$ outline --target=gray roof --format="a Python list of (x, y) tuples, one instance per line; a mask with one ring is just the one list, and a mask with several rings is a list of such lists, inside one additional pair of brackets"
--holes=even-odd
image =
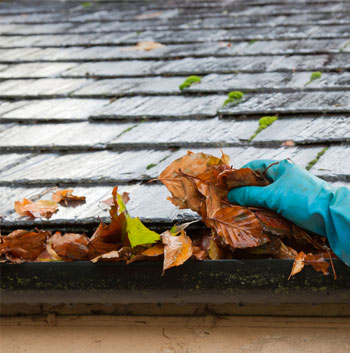
[[(168, 194), (166, 188), (157, 183), (149, 184), (167, 164), (191, 150), (220, 154), (220, 148), (230, 155), (233, 166), (238, 167), (252, 159), (271, 158), (276, 159), (291, 158), (305, 168), (314, 158), (319, 159), (309, 171), (336, 185), (350, 185), (350, 2), (337, 0), (254, 0), (194, 1), (190, 0), (146, 1), (93, 1), (84, 5), (77, 1), (17, 1), (1, 2), (0, 11), (0, 196), (1, 227), (15, 227), (46, 224), (54, 226), (87, 225), (99, 223), (99, 217), (107, 216), (106, 206), (99, 201), (109, 198), (114, 184), (131, 193), (130, 213), (148, 222), (160, 224), (194, 218), (193, 213), (176, 209), (166, 198)], [(72, 187), (77, 195), (86, 195), (87, 203), (75, 208), (62, 208), (49, 220), (20, 218), (14, 211), (14, 201), (33, 196), (56, 185), (63, 188)], [(260, 116), (279, 114), (279, 119), (249, 142), (257, 128)], [(242, 104), (222, 106), (229, 91), (240, 90), (245, 94)], [(193, 74), (202, 76), (202, 81), (182, 93), (178, 88), (186, 77)], [(162, 42), (163, 47), (147, 51), (127, 49), (142, 41)], [(322, 77), (308, 84), (312, 71), (322, 71)], [(294, 140), (295, 146), (285, 147), (284, 142)], [(329, 147), (322, 156), (316, 157), (325, 147)]]

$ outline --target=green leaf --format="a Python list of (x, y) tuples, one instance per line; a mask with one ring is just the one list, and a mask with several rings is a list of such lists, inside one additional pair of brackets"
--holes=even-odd
[(126, 228), (131, 247), (135, 247), (139, 245), (143, 245), (148, 244), (155, 243), (160, 240), (160, 235), (144, 226), (138, 217), (132, 218), (127, 215), (126, 218)]
[(117, 194), (117, 201), (119, 208), (119, 214), (120, 214), (125, 211), (126, 211), (126, 207), (125, 203), (124, 203), (121, 195), (119, 194)]

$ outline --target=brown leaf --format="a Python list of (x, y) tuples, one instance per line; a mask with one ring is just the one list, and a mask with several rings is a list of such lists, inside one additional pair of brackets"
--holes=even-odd
[(89, 252), (89, 239), (83, 234), (67, 233), (62, 236), (60, 232), (56, 232), (52, 237), (47, 240), (47, 245), (46, 249), (50, 255), (52, 255), (54, 258), (56, 253), (57, 255), (56, 259), (61, 259), (66, 261), (83, 260), (87, 260)]
[(85, 203), (87, 197), (83, 196), (77, 196), (72, 194), (73, 190), (74, 189), (65, 189), (63, 190), (57, 190), (52, 196), (52, 201), (59, 203), (65, 206), (72, 206), (77, 205), (83, 203)]
[(208, 226), (213, 228), (217, 234), (223, 237), (226, 243), (234, 248), (241, 248), (261, 246), (270, 240), (266, 233), (264, 232), (260, 222), (253, 212), (247, 208), (239, 206), (232, 206), (230, 207), (222, 208), (217, 211), (214, 216), (206, 219), (205, 222)]
[(294, 275), (298, 273), (302, 270), (305, 265), (311, 265), (316, 271), (321, 272), (325, 275), (326, 275), (330, 274), (328, 270), (330, 265), (325, 259), (323, 255), (323, 253), (319, 254), (314, 254), (310, 253), (306, 254), (305, 253), (301, 251), (297, 256), (295, 259), (293, 266), (292, 271), (288, 279), (289, 279)]
[(281, 237), (288, 236), (292, 235), (292, 223), (275, 212), (271, 210), (261, 208), (259, 209), (255, 209), (254, 213), (258, 218), (260, 220), (265, 231)]
[(192, 256), (193, 249), (192, 248), (192, 242), (190, 238), (186, 235), (185, 231), (182, 230), (180, 235), (177, 236), (172, 234), (169, 230), (161, 234), (163, 245), (164, 243), (164, 254), (163, 275), (165, 270), (175, 266), (178, 266), (182, 264)]
[(143, 41), (145, 42), (140, 42), (138, 43), (134, 46), (122, 48), (121, 47), (120, 51), (148, 51), (164, 47), (164, 45), (160, 43), (151, 41)]
[(162, 15), (163, 13), (163, 11), (156, 11), (158, 12), (154, 12), (143, 14), (136, 16), (136, 19), (139, 20), (149, 19), (156, 18)]
[(32, 261), (36, 259), (40, 253), (42, 253), (45, 249), (45, 244), (46, 238), (52, 234), (47, 231), (35, 231), (35, 232), (24, 230), (16, 230), (6, 236), (0, 236), (0, 255), (6, 255), (10, 262), (15, 262)]
[(162, 255), (164, 254), (164, 244), (161, 243), (157, 243), (157, 244), (151, 247), (132, 257), (127, 262), (128, 264), (137, 261), (148, 260), (157, 259)]
[(196, 259), (201, 261), (202, 260), (208, 259), (208, 251), (197, 246), (193, 246), (193, 250), (192, 254)]
[(126, 260), (130, 257), (131, 253), (131, 248), (129, 247), (124, 247), (117, 251), (112, 251), (98, 256), (90, 260), (90, 261), (94, 263), (99, 262), (117, 262), (121, 261)]
[(304, 261), (306, 265), (311, 265), (316, 271), (321, 272), (325, 275), (328, 275), (329, 273), (328, 269), (329, 269), (330, 264), (326, 261), (323, 255), (324, 254), (316, 254), (314, 255), (310, 253), (308, 253), (305, 257)]
[(189, 208), (196, 212), (200, 213), (201, 203), (203, 197), (197, 189), (194, 178), (189, 177), (196, 177), (208, 171), (210, 167), (227, 163), (227, 156), (224, 154), (222, 159), (202, 153), (196, 153), (188, 152), (187, 154), (171, 163), (160, 175), (158, 179), (166, 186), (173, 196), (167, 199), (180, 208)]
[(231, 190), (230, 189), (238, 187), (247, 186), (265, 186), (270, 184), (268, 180), (262, 175), (254, 171), (249, 168), (243, 168), (239, 169), (227, 169), (219, 174), (217, 182), (222, 185), (227, 189)]
[(44, 217), (48, 219), (52, 216), (52, 214), (58, 211), (58, 206), (55, 201), (47, 200), (40, 200), (33, 202), (25, 198), (21, 201), (16, 201), (14, 207), (16, 212), (21, 216), (27, 216), (33, 218)]

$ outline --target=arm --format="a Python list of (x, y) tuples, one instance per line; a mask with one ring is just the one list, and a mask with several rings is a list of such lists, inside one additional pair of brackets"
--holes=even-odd
[[(255, 186), (237, 188), (230, 191), (228, 195), (229, 202), (245, 206), (253, 206), (269, 208), (275, 211), (304, 229), (311, 231), (327, 238), (334, 253), (348, 265), (350, 265), (350, 189), (344, 187), (334, 188), (325, 181), (312, 175), (304, 169), (294, 164), (288, 160), (284, 160), (272, 166), (267, 171), (267, 177), (273, 182), (269, 186), (263, 187), (253, 187)], [(278, 162), (274, 160), (257, 160), (251, 162), (244, 166), (254, 170), (263, 171), (272, 164)]]

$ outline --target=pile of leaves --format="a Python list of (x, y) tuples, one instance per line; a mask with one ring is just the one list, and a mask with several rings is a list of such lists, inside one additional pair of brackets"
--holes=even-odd
[[(201, 260), (213, 260), (239, 258), (262, 258), (295, 259), (290, 276), (300, 272), (305, 265), (310, 265), (317, 271), (327, 274), (334, 255), (327, 246), (325, 239), (317, 235), (311, 234), (293, 224), (276, 213), (266, 209), (228, 204), (227, 194), (230, 189), (242, 186), (265, 186), (270, 183), (266, 176), (266, 171), (260, 174), (248, 168), (234, 169), (229, 165), (229, 157), (223, 153), (221, 158), (203, 153), (189, 153), (171, 163), (161, 174), (158, 179), (167, 187), (171, 194), (170, 201), (180, 209), (190, 209), (198, 214), (207, 227), (189, 236), (185, 232), (190, 223), (174, 226), (169, 230), (159, 234), (149, 229), (137, 218), (131, 217), (126, 207), (129, 197), (127, 193), (119, 194), (117, 186), (113, 190), (110, 201), (110, 221), (107, 225), (102, 221), (90, 238), (84, 234), (74, 233), (63, 234), (40, 230), (31, 231), (17, 230), (5, 236), (0, 236), (0, 251), (1, 261), (16, 263), (32, 261), (108, 261), (112, 262), (123, 261), (130, 263), (137, 261), (163, 260), (163, 272), (172, 267), (181, 265), (190, 258)], [(26, 199), (21, 202), (16, 202), (15, 209), (22, 216), (47, 216), (57, 211), (47, 211), (48, 204), (41, 200), (34, 202)], [(73, 201), (83, 201), (83, 197), (72, 195), (73, 190), (60, 190), (55, 193), (49, 203), (60, 203), (66, 206)]]

